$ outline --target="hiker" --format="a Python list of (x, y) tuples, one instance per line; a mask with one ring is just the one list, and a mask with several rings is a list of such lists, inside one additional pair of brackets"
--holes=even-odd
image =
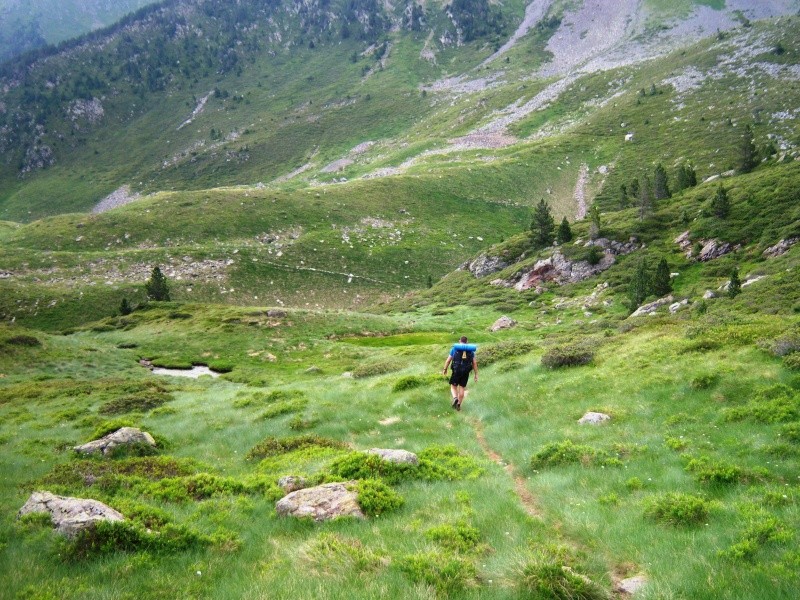
[(459, 412), (464, 399), (470, 371), (474, 371), (474, 381), (477, 382), (478, 378), (478, 370), (475, 355), (476, 346), (467, 344), (467, 336), (461, 336), (459, 344), (455, 344), (451, 350), (446, 360), (443, 370), (443, 375), (446, 375), (448, 367), (452, 365), (452, 373), (449, 381), (451, 389), (452, 401), (452, 407)]

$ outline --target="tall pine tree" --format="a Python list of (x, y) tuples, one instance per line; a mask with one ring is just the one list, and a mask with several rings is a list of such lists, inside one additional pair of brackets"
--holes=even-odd
[(697, 180), (696, 173), (692, 166), (689, 163), (679, 166), (677, 171), (676, 182), (676, 190), (680, 191), (697, 185)]
[(149, 280), (145, 283), (145, 287), (148, 298), (155, 301), (170, 301), (170, 294), (166, 278), (163, 274), (158, 266), (154, 267)]
[(564, 217), (558, 228), (556, 238), (560, 246), (571, 241), (572, 239), (572, 232), (569, 223), (565, 217)]
[(730, 201), (729, 201), (726, 189), (720, 184), (711, 203), (711, 208), (713, 215), (723, 220), (730, 214)]
[(662, 258), (658, 264), (653, 279), (652, 286), (652, 290), (655, 295), (660, 298), (666, 296), (672, 292), (672, 283), (670, 275), (670, 270), (666, 259)]
[(645, 175), (642, 183), (639, 189), (639, 216), (640, 220), (644, 220), (652, 214), (653, 210), (653, 204), (650, 181), (648, 176)]
[(659, 163), (655, 168), (654, 173), (653, 188), (654, 196), (657, 201), (671, 197), (671, 194), (668, 183), (668, 177), (665, 169), (662, 164)]
[(731, 273), (730, 279), (727, 292), (730, 298), (735, 298), (741, 291), (741, 283), (738, 271), (738, 267), (734, 267)]
[(650, 293), (651, 285), (651, 277), (645, 260), (641, 259), (629, 285), (628, 295), (629, 299), (629, 305), (631, 312), (636, 310)]
[(737, 167), (738, 173), (748, 173), (752, 171), (757, 164), (757, 151), (753, 139), (753, 134), (751, 126), (747, 125), (740, 144), (739, 151), (739, 162)]
[(554, 237), (555, 223), (549, 205), (542, 198), (535, 208), (531, 224), (531, 228), (534, 244), (538, 247), (546, 247), (552, 244)]

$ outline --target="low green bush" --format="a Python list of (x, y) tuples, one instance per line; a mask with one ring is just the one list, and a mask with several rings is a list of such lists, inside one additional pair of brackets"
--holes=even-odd
[(528, 597), (557, 600), (607, 600), (611, 597), (608, 591), (585, 575), (576, 567), (572, 567), (567, 564), (569, 552), (561, 548), (539, 548), (534, 554), (521, 568), (516, 579), (516, 585)]
[(108, 415), (122, 414), (132, 412), (145, 412), (159, 407), (173, 399), (170, 393), (154, 390), (148, 392), (131, 394), (109, 401), (100, 406), (98, 410), (101, 414)]
[(262, 459), (270, 456), (274, 456), (300, 449), (310, 447), (346, 448), (347, 444), (338, 440), (327, 438), (313, 434), (284, 438), (269, 437), (260, 442), (247, 453), (246, 458), (251, 459)]
[(474, 583), (477, 575), (475, 567), (471, 562), (455, 556), (449, 553), (428, 552), (403, 556), (398, 561), (399, 568), (415, 583), (421, 583), (433, 587), (437, 593), (446, 598), (458, 593)]
[(404, 502), (402, 497), (390, 487), (381, 481), (372, 479), (365, 479), (357, 482), (356, 489), (358, 496), (358, 504), (366, 516), (374, 517), (395, 510), (402, 506)]
[(740, 467), (721, 461), (716, 461), (704, 456), (705, 457), (690, 458), (687, 463), (685, 469), (687, 472), (692, 473), (699, 482), (714, 485), (728, 485), (738, 483), (743, 475), (743, 471)]
[(793, 421), (800, 419), (800, 392), (781, 384), (760, 390), (746, 406), (730, 409), (725, 412), (725, 418), (730, 421), (752, 420), (763, 423), (777, 423)]
[(585, 365), (591, 363), (594, 358), (594, 353), (590, 350), (576, 346), (569, 345), (556, 347), (549, 349), (542, 357), (541, 362), (542, 366), (553, 369), (562, 367), (579, 366)]
[(533, 455), (530, 461), (531, 468), (535, 470), (564, 465), (571, 465), (580, 464), (584, 466), (618, 466), (622, 464), (621, 460), (605, 451), (596, 449), (585, 445), (579, 445), (567, 439), (561, 442), (554, 442), (546, 445)]
[(539, 344), (531, 341), (507, 341), (503, 342), (482, 345), (476, 353), (476, 358), (480, 366), (488, 366), (502, 360), (521, 356), (530, 352), (539, 347)]
[(339, 534), (329, 532), (325, 532), (311, 542), (304, 554), (305, 558), (317, 568), (325, 572), (339, 572), (343, 571), (360, 573), (378, 570), (383, 564), (383, 557), (371, 549), (365, 547), (361, 541), (355, 538), (347, 538)]
[(42, 345), (41, 341), (36, 336), (21, 334), (6, 338), (2, 343), (9, 346), (32, 347), (38, 347)]
[(783, 362), (784, 366), (788, 369), (793, 370), (800, 370), (800, 352), (794, 352), (783, 357)]
[(395, 361), (385, 360), (383, 361), (379, 361), (360, 364), (352, 372), (352, 376), (355, 378), (365, 378), (401, 370), (404, 366)]
[(672, 450), (677, 451), (681, 451), (687, 448), (688, 444), (687, 440), (679, 438), (669, 437), (665, 439), (665, 445)]
[(645, 515), (650, 518), (660, 523), (676, 526), (690, 526), (705, 523), (709, 517), (710, 503), (702, 497), (681, 493), (668, 493), (649, 499), (645, 504)]
[(163, 501), (176, 502), (184, 502), (202, 500), (217, 496), (234, 495), (246, 493), (249, 491), (243, 483), (233, 478), (215, 476), (207, 473), (200, 473), (186, 477), (164, 478), (154, 482), (138, 485), (135, 489), (140, 493)]
[(437, 385), (441, 385), (445, 381), (443, 377), (436, 375), (425, 375), (421, 376), (417, 375), (412, 375), (399, 378), (394, 384), (392, 388), (392, 392), (401, 392), (422, 387)]
[(88, 441), (93, 441), (99, 439), (124, 427), (135, 427), (136, 425), (134, 421), (130, 419), (121, 418), (102, 422), (101, 424), (96, 427)]
[(449, 550), (460, 553), (465, 553), (472, 552), (481, 545), (481, 540), (480, 531), (462, 520), (455, 524), (444, 524), (430, 528), (426, 532), (426, 537)]
[(793, 532), (781, 521), (773, 516), (760, 515), (754, 519), (742, 533), (740, 541), (723, 550), (718, 553), (720, 557), (730, 560), (737, 560), (752, 561), (759, 550), (769, 544), (785, 544), (793, 539)]
[(308, 400), (302, 397), (291, 400), (280, 401), (271, 405), (263, 412), (259, 415), (259, 419), (265, 420), (286, 414), (303, 411), (308, 404)]
[(786, 440), (790, 442), (795, 444), (800, 443), (800, 422), (793, 422), (785, 425), (781, 428), (780, 433), (781, 437)]
[(691, 389), (696, 390), (704, 390), (713, 387), (719, 380), (719, 375), (715, 374), (702, 374), (693, 378), (690, 382)]

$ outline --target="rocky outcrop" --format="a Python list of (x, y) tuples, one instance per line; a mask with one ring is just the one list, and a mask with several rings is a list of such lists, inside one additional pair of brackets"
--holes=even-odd
[(49, 513), (54, 526), (59, 533), (72, 537), (81, 531), (92, 526), (99, 521), (121, 521), (125, 520), (124, 516), (115, 510), (96, 500), (58, 496), (46, 491), (33, 492), (25, 504), (18, 512), (18, 516), (34, 513)]
[(783, 239), (775, 245), (764, 250), (763, 255), (769, 258), (774, 258), (784, 254), (794, 245), (800, 240), (800, 237), (792, 237), (794, 238)]
[(673, 314), (677, 313), (680, 309), (688, 305), (688, 299), (684, 299), (680, 301), (670, 304), (669, 309), (669, 313)]
[(466, 265), (466, 269), (470, 271), (476, 278), (481, 278), (493, 273), (498, 272), (510, 265), (502, 257), (490, 257), (486, 254), (482, 254), (471, 262)]
[(417, 455), (408, 451), (400, 449), (385, 449), (373, 448), (367, 451), (367, 454), (378, 455), (384, 460), (392, 463), (418, 465), (420, 463)]
[(673, 296), (670, 295), (641, 306), (629, 316), (634, 317), (648, 315), (654, 313), (659, 308), (665, 305), (672, 304), (674, 300)]
[(732, 244), (715, 239), (707, 240), (697, 240), (696, 243), (701, 245), (701, 249), (698, 254), (694, 256), (694, 244), (690, 238), (690, 231), (685, 231), (673, 241), (681, 248), (687, 258), (694, 258), (701, 262), (707, 262), (713, 260), (733, 251), (738, 250), (741, 246)]
[(139, 445), (156, 446), (156, 442), (148, 432), (144, 432), (137, 428), (129, 427), (124, 427), (101, 438), (82, 445), (76, 446), (73, 449), (77, 452), (85, 454), (92, 454), (101, 453), (104, 455), (111, 453), (115, 449), (121, 447)]
[(582, 418), (578, 420), (578, 423), (583, 424), (590, 424), (595, 425), (600, 424), (611, 419), (611, 418), (608, 414), (597, 412), (590, 412), (585, 413)]
[(359, 505), (357, 493), (349, 488), (353, 487), (354, 483), (329, 483), (320, 486), (298, 490), (290, 493), (276, 503), (276, 510), (279, 515), (298, 517), (309, 517), (318, 522), (348, 516), (359, 518), (366, 518)]
[(518, 323), (509, 317), (504, 315), (497, 320), (490, 328), (490, 331), (494, 332), (514, 327)]

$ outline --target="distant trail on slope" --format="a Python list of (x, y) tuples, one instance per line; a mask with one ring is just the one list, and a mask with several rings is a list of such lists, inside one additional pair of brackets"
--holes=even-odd
[(579, 175), (574, 192), (574, 196), (577, 206), (576, 220), (582, 220), (587, 215), (586, 196), (586, 186), (588, 182), (588, 165), (584, 163), (580, 168)]
[(485, 438), (483, 427), (483, 423), (477, 418), (468, 419), (475, 431), (476, 437), (485, 454), (494, 462), (504, 468), (505, 472), (513, 479), (515, 491), (521, 502), (526, 513), (530, 516), (536, 518), (540, 518), (541, 514), (539, 510), (534, 496), (528, 489), (526, 485), (525, 480), (521, 475), (517, 474), (514, 466), (510, 463), (503, 460), (502, 456), (492, 449)]
[(552, 4), (552, 0), (533, 0), (526, 8), (525, 14), (522, 22), (514, 33), (505, 44), (499, 48), (496, 52), (482, 62), (479, 68), (484, 67), (501, 56), (516, 44), (518, 40), (525, 36), (531, 28), (537, 24), (544, 16)]

